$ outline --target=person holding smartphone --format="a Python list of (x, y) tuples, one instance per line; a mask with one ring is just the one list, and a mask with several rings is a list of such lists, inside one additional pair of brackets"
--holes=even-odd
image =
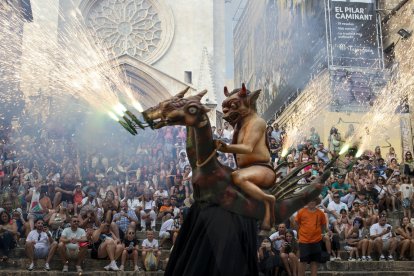
[(279, 267), (279, 262), (280, 262), (278, 257), (272, 249), (272, 243), (269, 237), (264, 237), (258, 250), (259, 270), (265, 275), (276, 275)]
[[(363, 218), (357, 217), (352, 221), (352, 226), (347, 229), (345, 233), (346, 244), (345, 248), (350, 254), (349, 261), (353, 261), (357, 260), (364, 261), (371, 261), (371, 255), (372, 241), (367, 238), (367, 233), (365, 233), (363, 226)], [(363, 257), (359, 258), (359, 254), (360, 250), (362, 252), (362, 256)], [(355, 257), (354, 259), (353, 254)]]
[(27, 269), (31, 272), (35, 267), (35, 259), (46, 259), (44, 269), (48, 271), (50, 270), (49, 264), (56, 251), (58, 245), (56, 241), (54, 241), (50, 232), (48, 228), (44, 226), (44, 222), (43, 219), (37, 219), (35, 223), (35, 229), (31, 231), (28, 235), (26, 239), (25, 250), (28, 257), (30, 261), (30, 265)]
[(385, 255), (384, 257), (383, 250), (388, 252), (389, 254), (387, 259), (390, 261), (394, 261), (393, 255), (397, 247), (397, 240), (393, 237), (392, 230), (392, 226), (386, 222), (386, 216), (382, 215), (379, 220), (379, 222), (372, 225), (370, 229), (370, 237), (374, 242), (374, 249), (377, 253), (381, 254), (379, 260), (382, 261), (386, 260)]

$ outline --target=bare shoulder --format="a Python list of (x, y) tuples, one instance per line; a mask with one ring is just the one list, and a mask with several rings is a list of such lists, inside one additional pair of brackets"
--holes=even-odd
[(255, 117), (254, 117), (250, 120), (249, 124), (253, 124), (256, 128), (266, 128), (266, 121), (262, 118), (258, 116)]

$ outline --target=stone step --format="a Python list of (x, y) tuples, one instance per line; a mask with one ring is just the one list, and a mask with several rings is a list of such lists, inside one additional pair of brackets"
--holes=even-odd
[[(414, 269), (413, 262), (409, 261), (364, 261), (366, 262), (358, 261), (354, 262), (344, 261), (331, 261), (333, 262), (328, 262), (319, 266), (319, 271), (360, 271), (381, 272), (385, 273), (401, 271), (405, 272), (410, 270), (413, 276), (414, 274)], [(2, 263), (1, 265), (3, 269), (11, 269), (24, 270), (29, 265), (29, 261), (26, 257), (8, 259), (8, 263)], [(84, 271), (104, 271), (103, 267), (109, 264), (109, 260), (99, 260), (87, 258), (83, 265)], [(55, 256), (50, 264), (52, 270), (61, 270), (63, 266), (58, 256)], [(164, 250), (160, 260), (159, 268), (164, 267), (166, 257), (169, 257)], [(45, 260), (37, 260), (37, 267), (41, 269), (44, 266)], [(128, 261), (126, 264), (126, 270), (131, 270), (132, 262)], [(139, 264), (142, 268), (142, 258), (139, 258)], [(70, 264), (74, 267), (73, 263)], [(2, 275), (1, 271), (0, 275)]]
[(385, 273), (401, 271), (411, 271), (411, 275), (414, 275), (414, 265), (413, 267), (414, 262), (410, 261), (356, 261), (352, 262), (348, 261), (332, 261), (325, 264), (320, 264), (320, 270), (323, 271), (371, 271), (371, 272), (375, 271)]
[[(3, 275), (3, 271), (8, 270), (19, 270), (24, 271), (29, 265), (29, 260), (26, 258), (22, 258), (18, 259), (10, 259), (5, 263), (0, 264), (0, 275)], [(104, 267), (109, 264), (109, 260), (99, 260), (88, 258), (87, 257), (82, 265), (82, 269), (86, 272), (90, 271), (99, 272), (105, 272)], [(49, 264), (52, 271), (61, 272), (63, 265), (61, 261), (54, 258)], [(45, 271), (43, 268), (46, 260), (36, 260), (36, 269), (33, 271), (36, 272), (41, 271), (39, 272)], [(125, 271), (129, 271), (133, 270), (133, 265), (132, 261), (127, 260), (125, 267)], [(69, 271), (75, 271), (75, 262), (69, 260)], [(159, 268), (163, 268), (166, 264), (165, 259), (161, 258), (159, 262)], [(137, 264), (141, 267), (143, 267), (142, 259), (140, 257)], [(120, 266), (120, 260), (116, 263)]]
[[(138, 272), (128, 271), (120, 272), (116, 273), (111, 271), (85, 271), (80, 274), (74, 271), (71, 270), (63, 275), (74, 276), (84, 275), (103, 276), (123, 275), (128, 276), (136, 275), (145, 276), (160, 276), (164, 275), (164, 272), (143, 272), (145, 271)], [(14, 270), (8, 269), (6, 270), (0, 270), (0, 274), (3, 276), (58, 276), (64, 274), (60, 271), (48, 271), (36, 270), (32, 271), (22, 270)]]
[[(27, 256), (24, 248), (19, 247), (14, 249), (10, 252), (10, 258), (13, 259), (27, 258)], [(170, 250), (166, 248), (161, 250), (161, 258), (167, 258), (170, 254)], [(56, 251), (55, 257), (54, 255), (53, 259), (59, 260), (60, 258), (58, 253)], [(90, 254), (91, 250), (92, 249), (88, 249), (88, 251), (87, 258), (91, 256)], [(141, 255), (141, 251), (139, 251), (139, 255)]]
[[(410, 276), (414, 275), (412, 271), (387, 271), (386, 273), (379, 271), (322, 271), (318, 270), (318, 276), (359, 276), (363, 275), (370, 276)], [(309, 270), (306, 272), (306, 276), (311, 275)]]

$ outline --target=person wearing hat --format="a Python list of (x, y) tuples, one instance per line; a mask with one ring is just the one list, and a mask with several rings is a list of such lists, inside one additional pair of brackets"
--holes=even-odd
[(74, 213), (75, 217), (76, 215), (77, 217), (78, 211), (82, 206), (82, 202), (84, 197), (85, 197), (85, 193), (82, 190), (82, 183), (79, 181), (78, 181), (75, 186), (75, 190), (73, 192)]
[(338, 193), (341, 198), (348, 194), (349, 188), (350, 190), (350, 185), (347, 183), (345, 183), (345, 176), (340, 174), (341, 175), (337, 175), (337, 181), (332, 184), (332, 192), (334, 193)]
[(100, 204), (101, 199), (97, 198), (97, 193), (95, 189), (93, 188), (89, 188), (86, 193), (88, 195), (82, 199), (82, 203), (81, 204), (82, 208), (88, 205), (93, 206), (91, 207), (97, 208), (101, 205)]
[(28, 257), (31, 262), (28, 268), (29, 271), (32, 271), (35, 267), (34, 259), (46, 259), (44, 269), (48, 271), (50, 270), (49, 264), (56, 251), (58, 245), (56, 241), (54, 241), (50, 232), (44, 225), (44, 220), (40, 218), (35, 221), (35, 229), (31, 231), (28, 235), (26, 239), (25, 250)]

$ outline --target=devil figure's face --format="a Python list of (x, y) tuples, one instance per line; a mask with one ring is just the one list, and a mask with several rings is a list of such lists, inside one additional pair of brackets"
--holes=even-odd
[(224, 93), (227, 98), (222, 102), (223, 119), (229, 122), (233, 127), (245, 117), (252, 113), (256, 113), (256, 102), (258, 97), (260, 93), (260, 89), (253, 92), (248, 91), (243, 83), (242, 88), (236, 89), (229, 93), (226, 86), (224, 89)]

